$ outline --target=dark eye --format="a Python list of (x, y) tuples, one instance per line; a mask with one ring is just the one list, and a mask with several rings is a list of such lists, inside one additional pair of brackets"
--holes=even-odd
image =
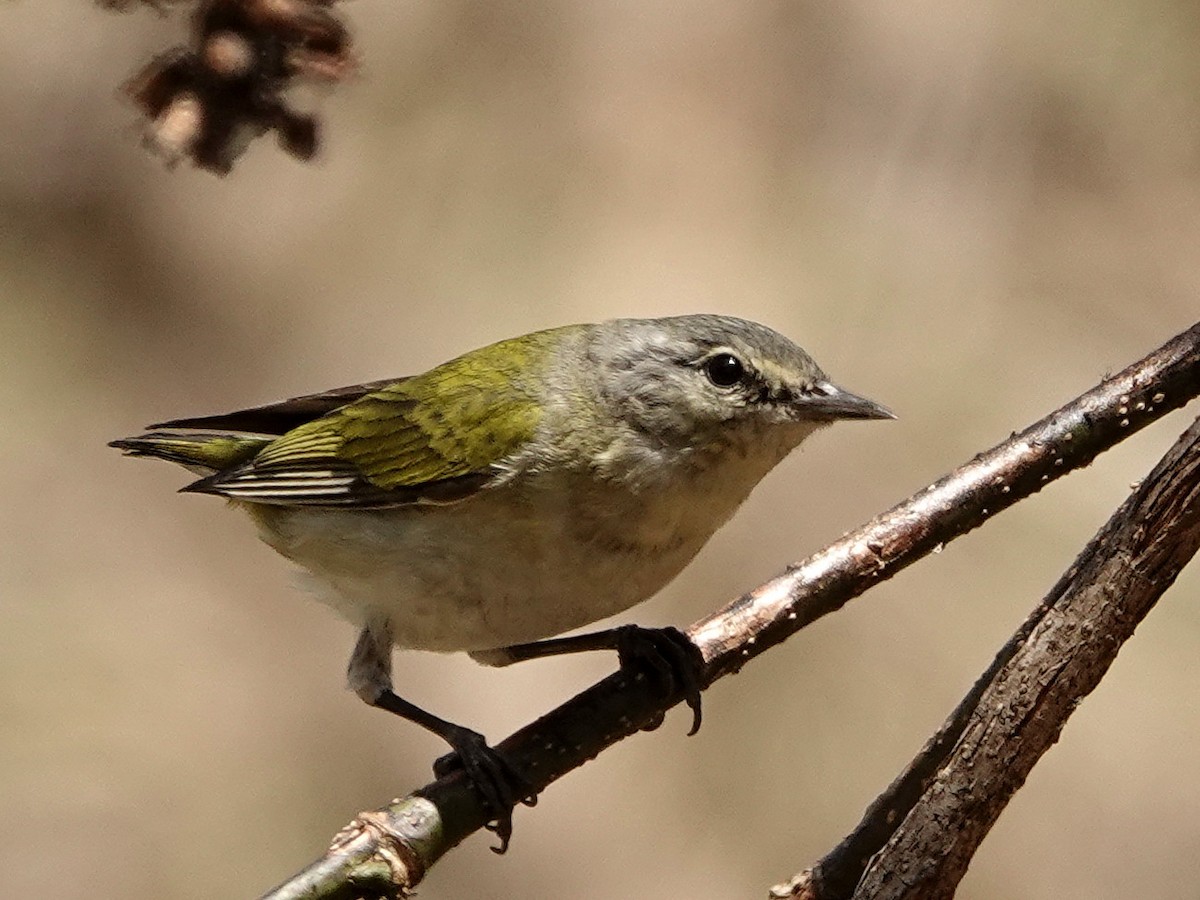
[(743, 363), (735, 356), (729, 353), (719, 353), (705, 360), (702, 367), (706, 375), (713, 384), (719, 387), (729, 387), (741, 382), (746, 373)]

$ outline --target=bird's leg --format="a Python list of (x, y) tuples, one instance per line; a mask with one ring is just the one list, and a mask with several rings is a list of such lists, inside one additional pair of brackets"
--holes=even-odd
[(505, 666), (513, 663), (559, 655), (600, 650), (616, 650), (622, 669), (636, 673), (647, 673), (659, 684), (665, 695), (681, 693), (693, 714), (693, 723), (689, 735), (697, 733), (701, 723), (701, 699), (703, 659), (698, 648), (683, 632), (674, 627), (646, 628), (634, 625), (626, 625), (603, 631), (550, 639), (471, 653), (472, 658), (486, 665)]
[(487, 827), (496, 833), (502, 843), (494, 852), (505, 853), (512, 833), (512, 812), (517, 802), (533, 805), (536, 799), (530, 794), (530, 785), (505, 757), (488, 745), (484, 736), (475, 731), (440, 718), (396, 695), (392, 689), (391, 672), (392, 633), (386, 622), (374, 621), (363, 627), (353, 651), (348, 669), (348, 680), (351, 688), (368, 704), (390, 712), (418, 725), (439, 736), (450, 745), (455, 753), (434, 762), (434, 775), (440, 777), (460, 766), (479, 791), (495, 821)]

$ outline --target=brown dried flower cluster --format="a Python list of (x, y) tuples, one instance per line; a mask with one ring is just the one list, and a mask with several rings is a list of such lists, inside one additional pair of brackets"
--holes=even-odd
[[(273, 130), (286, 152), (305, 160), (312, 158), (318, 147), (318, 124), (315, 117), (294, 110), (282, 95), (297, 80), (339, 81), (354, 69), (348, 33), (342, 22), (329, 10), (334, 0), (202, 0), (193, 18), (191, 46), (176, 48), (155, 58), (126, 84), (125, 90), (149, 118), (145, 142), (172, 164), (186, 157), (201, 167), (224, 175), (252, 139)], [(125, 9), (133, 0), (100, 0), (104, 5)], [(142, 0), (152, 6), (181, 0)]]

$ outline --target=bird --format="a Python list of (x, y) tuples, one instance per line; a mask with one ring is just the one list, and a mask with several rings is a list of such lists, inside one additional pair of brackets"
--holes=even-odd
[(175, 419), (147, 427), (149, 432), (110, 443), (127, 454), (172, 460), (201, 476), (180, 491), (221, 496), (249, 515), (265, 543), (298, 566), (313, 593), (359, 628), (347, 673), (349, 687), (367, 703), (398, 715), (445, 739), (453, 752), (435, 765), (437, 775), (460, 765), (482, 794), (503, 853), (511, 836), (513, 807), (533, 800), (522, 774), (477, 731), (447, 721), (398, 696), (392, 681), (393, 648), (467, 653), (478, 662), (498, 666), (545, 656), (601, 649), (616, 650), (621, 667), (648, 671), (667, 692), (681, 692), (693, 710), (693, 733), (700, 725), (699, 651), (679, 629), (625, 625), (586, 634), (558, 636), (624, 611), (657, 593), (685, 567), (773, 468), (815, 431), (838, 420), (895, 418), (885, 406), (836, 386), (804, 349), (766, 325), (731, 316), (695, 314), (660, 318), (626, 318), (546, 329), (478, 348), (420, 374), (354, 385), (224, 414)]

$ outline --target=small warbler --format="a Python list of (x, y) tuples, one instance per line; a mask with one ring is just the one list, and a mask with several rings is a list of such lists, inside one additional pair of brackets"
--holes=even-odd
[(681, 571), (766, 474), (812, 432), (838, 419), (891, 419), (887, 408), (835, 386), (802, 348), (763, 325), (728, 316), (690, 315), (658, 319), (624, 319), (540, 331), (477, 349), (418, 376), (367, 383), (232, 413), (167, 421), (148, 434), (111, 443), (129, 454), (173, 460), (203, 475), (183, 491), (223, 495), (251, 515), (264, 542), (306, 570), (317, 595), (361, 628), (349, 665), (349, 685), (364, 701), (415, 722), (445, 739), (454, 750), (434, 771), (461, 764), (484, 795), (504, 847), (511, 832), (511, 809), (529, 792), (522, 776), (476, 732), (443, 720), (400, 698), (391, 690), (392, 647), (466, 652), (490, 665), (582, 650), (617, 649), (622, 666), (641, 666), (668, 691), (684, 693), (699, 725), (698, 651), (678, 630), (625, 626), (598, 633), (544, 640), (622, 611), (651, 596)]

